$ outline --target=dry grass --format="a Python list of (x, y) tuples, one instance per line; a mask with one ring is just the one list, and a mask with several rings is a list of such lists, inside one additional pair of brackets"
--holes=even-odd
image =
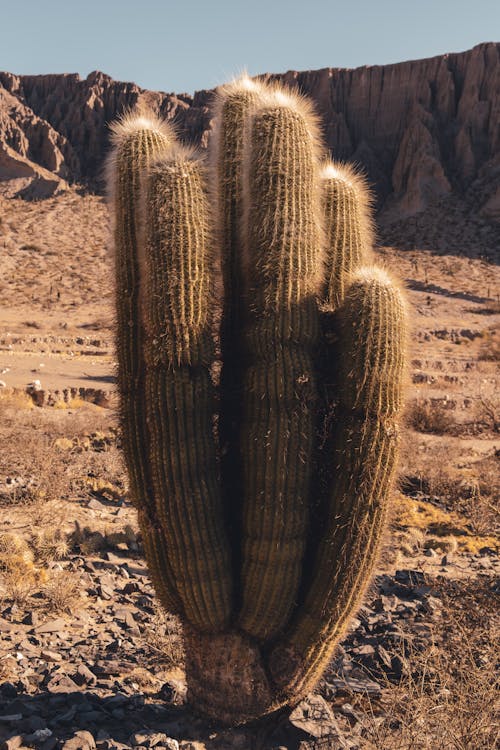
[[(487, 547), (499, 549), (499, 543), (497, 537), (493, 535), (491, 527), (486, 528), (483, 533), (479, 533), (477, 529), (472, 528), (468, 519), (460, 514), (444, 510), (430, 503), (399, 496), (394, 516), (393, 525), (396, 530), (410, 532), (410, 542), (405, 543), (411, 545), (411, 539), (417, 539), (418, 543), (414, 553), (428, 548), (439, 549), (448, 553), (456, 550), (476, 554), (483, 548)], [(421, 536), (415, 536), (416, 532), (420, 532)]]
[(483, 341), (479, 352), (478, 359), (482, 361), (487, 361), (500, 362), (500, 336), (498, 331), (498, 327), (491, 326), (484, 334)]
[(442, 435), (448, 432), (452, 432), (455, 426), (455, 421), (451, 412), (440, 404), (432, 405), (422, 399), (417, 399), (409, 404), (406, 413), (406, 422), (409, 427), (419, 432)]
[[(499, 535), (500, 529), (500, 453), (492, 440), (489, 446), (482, 439), (469, 442), (458, 437), (421, 435), (408, 431), (403, 442), (400, 464), (400, 489), (413, 500), (402, 501), (402, 512), (407, 513), (414, 499), (424, 501), (423, 508), (433, 509), (432, 513), (454, 514), (452, 524), (460, 530), (464, 538)], [(425, 513), (418, 515), (417, 527), (422, 529), (427, 521), (432, 524), (436, 519)], [(407, 517), (409, 527), (412, 519)]]
[(50, 612), (58, 614), (70, 614), (80, 608), (85, 603), (82, 594), (82, 586), (80, 578), (77, 574), (63, 569), (56, 570), (51, 571), (50, 578), (41, 589), (41, 593), (44, 601), (44, 608)]
[(386, 681), (381, 701), (370, 700), (366, 697), (354, 698), (354, 709), (363, 726), (359, 746), (360, 750), (494, 750), (500, 737), (500, 707), (499, 692), (500, 684), (497, 668), (499, 643), (497, 618), (491, 598), (491, 581), (478, 588), (469, 584), (441, 584), (444, 603), (442, 618), (431, 639), (423, 646), (412, 637), (411, 633), (404, 633), (394, 651), (402, 666), (402, 677), (396, 684)]
[(161, 660), (164, 669), (177, 668), (183, 665), (184, 661), (184, 651), (180, 625), (178, 619), (167, 613), (155, 602), (154, 605), (154, 611), (143, 633), (144, 645), (156, 652)]
[(15, 533), (1, 533), (0, 538), (0, 601), (12, 602), (18, 605), (25, 605), (32, 595), (47, 579), (47, 574), (44, 569), (35, 566), (33, 553), (24, 539)]

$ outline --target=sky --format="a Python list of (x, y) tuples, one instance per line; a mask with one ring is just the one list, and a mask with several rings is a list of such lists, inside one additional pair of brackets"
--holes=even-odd
[(342, 2), (322, 0), (248, 0), (242, 3), (235, 0), (162, 0), (0, 0), (0, 69), (19, 74), (78, 72), (84, 78), (93, 70), (100, 70), (118, 80), (135, 82), (145, 88), (169, 92), (188, 93), (220, 84), (245, 69), (252, 75), (267, 72), (383, 64), (466, 50), (483, 41), (500, 41), (500, 0), (346, 0)]

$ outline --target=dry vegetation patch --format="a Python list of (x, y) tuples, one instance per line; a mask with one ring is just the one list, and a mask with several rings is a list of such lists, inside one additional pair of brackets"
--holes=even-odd
[(453, 583), (436, 580), (431, 583), (443, 601), (442, 618), (426, 646), (416, 645), (411, 632), (401, 634), (401, 643), (394, 651), (402, 666), (402, 676), (395, 684), (387, 680), (380, 702), (366, 697), (354, 698), (354, 708), (363, 726), (360, 750), (491, 750), (496, 747), (500, 736), (500, 712), (498, 660), (499, 646), (498, 611), (494, 603), (494, 581), (486, 579), (478, 586), (467, 582)]

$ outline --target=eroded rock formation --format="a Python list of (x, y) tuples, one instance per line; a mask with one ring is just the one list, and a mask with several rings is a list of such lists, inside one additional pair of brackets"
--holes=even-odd
[[(413, 242), (418, 243), (420, 220), (407, 222), (412, 217), (426, 216), (424, 234), (432, 229), (434, 213), (468, 216), (471, 235), (481, 232), (486, 247), (498, 245), (500, 158), (500, 43), (483, 43), (469, 51), (391, 65), (288, 73), (264, 78), (278, 78), (314, 98), (322, 119), (326, 141), (335, 157), (360, 163), (375, 186), (381, 222), (388, 235), (416, 226)], [(93, 72), (84, 80), (75, 74), (28, 76), (0, 73), (0, 180), (11, 180), (17, 172), (26, 178), (21, 189), (27, 197), (36, 197), (44, 185), (45, 194), (64, 188), (65, 181), (82, 182), (97, 190), (102, 188), (100, 173), (108, 137), (107, 124), (125, 109), (144, 103), (176, 122), (181, 138), (205, 147), (210, 135), (209, 107), (212, 91), (200, 91), (191, 96), (148, 91), (134, 84), (114, 81), (103, 73)], [(37, 167), (47, 171), (31, 176), (38, 189), (30, 191), (25, 172)], [(460, 242), (461, 228), (453, 242)]]

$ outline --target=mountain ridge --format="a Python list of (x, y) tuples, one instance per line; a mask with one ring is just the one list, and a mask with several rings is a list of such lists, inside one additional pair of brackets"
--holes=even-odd
[[(390, 238), (391, 228), (415, 242), (422, 241), (438, 220), (449, 224), (443, 241), (457, 243), (480, 234), (487, 252), (500, 246), (500, 43), (488, 42), (464, 52), (436, 56), (420, 60), (347, 69), (334, 68), (258, 76), (265, 80), (276, 80), (298, 88), (314, 100), (322, 122), (326, 142), (336, 159), (356, 162), (365, 170), (375, 190), (380, 223)], [(0, 184), (13, 195), (28, 198), (44, 197), (66, 188), (68, 182), (82, 183), (94, 191), (103, 189), (100, 176), (108, 142), (107, 124), (125, 109), (145, 105), (176, 123), (181, 139), (205, 148), (210, 138), (210, 101), (214, 91), (202, 90), (190, 95), (145, 90), (133, 83), (115, 81), (109, 76), (96, 70), (83, 79), (78, 74), (18, 75), (0, 72)], [(422, 217), (426, 226), (422, 235)]]

